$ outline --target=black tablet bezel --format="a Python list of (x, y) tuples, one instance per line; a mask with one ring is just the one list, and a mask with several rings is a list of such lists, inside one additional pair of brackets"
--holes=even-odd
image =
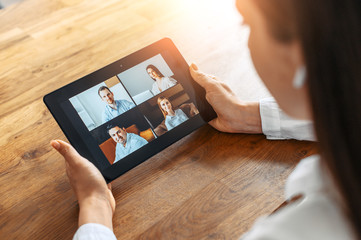
[[(189, 66), (172, 41), (168, 38), (164, 38), (146, 47), (116, 61), (65, 86), (46, 95), (43, 99), (44, 102), (69, 141), (80, 154), (92, 162), (101, 172), (107, 182), (111, 182), (118, 177), (167, 147), (195, 130), (207, 122), (216, 117), (216, 114), (205, 98), (205, 90), (194, 81), (189, 72)], [(79, 127), (81, 128), (79, 120), (75, 121), (68, 118), (69, 112), (65, 114), (64, 110), (68, 107), (70, 98), (126, 70), (160, 53), (164, 59), (178, 78), (184, 89), (199, 110), (199, 114), (163, 135), (152, 141), (138, 150), (130, 154), (117, 163), (106, 167), (101, 164), (107, 159), (101, 151), (98, 145), (85, 140), (83, 135), (78, 132)], [(78, 121), (78, 125), (74, 125)]]

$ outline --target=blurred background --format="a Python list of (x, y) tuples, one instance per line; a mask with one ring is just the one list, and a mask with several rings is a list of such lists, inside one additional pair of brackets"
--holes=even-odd
[(4, 8), (9, 6), (15, 3), (22, 1), (23, 0), (0, 0), (0, 8)]

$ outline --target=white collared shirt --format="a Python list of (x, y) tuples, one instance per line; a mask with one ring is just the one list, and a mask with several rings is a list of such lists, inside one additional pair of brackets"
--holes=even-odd
[(163, 77), (162, 79), (160, 89), (159, 87), (157, 83), (158, 82), (154, 82), (152, 86), (152, 92), (154, 96), (162, 92), (171, 87), (176, 85), (177, 83), (177, 81), (171, 77)]
[(177, 109), (174, 111), (175, 115), (173, 116), (167, 115), (165, 119), (165, 124), (167, 128), (168, 131), (179, 125), (184, 122), (188, 120), (189, 119), (187, 115), (180, 109)]

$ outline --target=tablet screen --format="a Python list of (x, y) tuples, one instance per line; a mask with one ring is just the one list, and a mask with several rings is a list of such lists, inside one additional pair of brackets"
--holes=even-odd
[[(59, 106), (58, 114), (51, 111), (72, 144), (76, 141), (77, 150), (81, 149), (84, 154), (99, 168), (106, 180), (110, 181), (204, 124), (205, 120), (200, 115), (198, 106), (201, 102), (189, 77), (188, 67), (184, 68), (184, 64), (170, 49), (151, 51), (143, 55), (143, 59), (134, 60), (134, 56), (129, 62), (123, 59), (85, 77), (63, 88), (57, 102)], [(50, 110), (52, 105), (43, 98)], [(57, 118), (56, 115), (62, 115), (62, 120)], [(149, 56), (152, 52), (156, 54)]]

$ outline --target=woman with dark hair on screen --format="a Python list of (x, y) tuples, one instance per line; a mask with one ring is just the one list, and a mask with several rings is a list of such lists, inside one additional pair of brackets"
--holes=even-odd
[(165, 127), (166, 125), (168, 131), (170, 130), (189, 119), (187, 115), (180, 109), (173, 110), (173, 107), (171, 103), (168, 98), (163, 97), (159, 97), (157, 101), (159, 107), (162, 112), (165, 119)]
[(155, 82), (153, 83), (152, 90), (153, 95), (156, 95), (165, 90), (177, 84), (177, 81), (171, 77), (165, 77), (158, 69), (158, 68), (153, 65), (148, 65), (146, 68), (146, 70), (149, 75)]
[[(250, 26), (250, 32), (248, 45), (254, 65), (259, 75), (276, 100), (266, 99), (256, 102), (244, 102), (239, 100), (224, 83), (215, 78), (203, 73), (193, 64), (190, 69), (192, 77), (206, 90), (207, 99), (219, 116), (210, 122), (213, 127), (224, 132), (263, 133), (269, 138), (276, 139), (284, 138), (313, 139), (307, 127), (312, 121), (319, 148), (319, 155), (312, 156), (301, 161), (286, 181), (285, 196), (289, 204), (268, 216), (258, 220), (250, 231), (244, 235), (242, 239), (281, 239), (294, 240), (299, 239), (336, 240), (361, 239), (361, 233), (361, 68), (361, 0), (355, 0), (237, 0), (237, 7), (243, 17), (244, 24)], [(106, 221), (97, 221), (102, 224), (111, 223), (114, 199), (110, 193), (106, 194), (106, 185), (98, 170), (93, 165), (88, 171), (98, 173), (98, 186), (84, 191), (84, 186), (88, 186), (89, 174), (79, 175), (89, 162), (81, 158), (71, 146), (65, 143), (52, 141), (53, 146), (63, 155), (69, 164), (68, 171), (74, 172), (69, 178), (78, 197), (80, 207), (79, 225), (96, 221), (96, 213), (90, 214), (95, 207), (82, 208), (82, 202), (95, 194), (104, 197), (108, 206)], [(85, 225), (79, 228), (78, 233), (87, 229)], [(77, 162), (77, 166), (72, 167), (73, 162)], [(84, 216), (89, 216), (85, 222)], [(294, 118), (310, 121), (301, 121)]]

